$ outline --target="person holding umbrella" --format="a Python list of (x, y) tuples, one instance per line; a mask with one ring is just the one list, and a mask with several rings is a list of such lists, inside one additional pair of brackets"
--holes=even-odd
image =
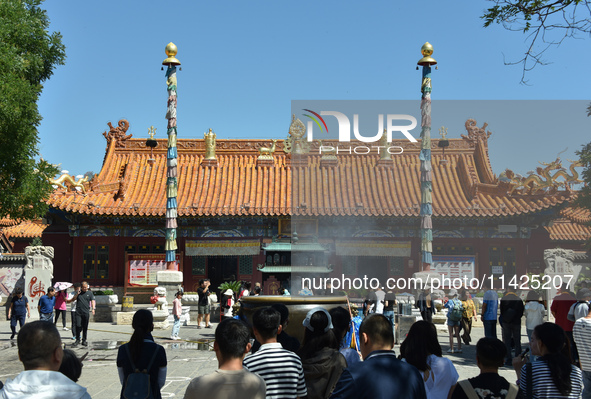
[(55, 317), (54, 324), (56, 324), (61, 314), (62, 320), (63, 330), (67, 331), (66, 323), (67, 303), (72, 302), (68, 300), (68, 296), (66, 292), (67, 288), (71, 287), (73, 284), (66, 282), (56, 282), (53, 287), (58, 291), (54, 298), (56, 298), (54, 308), (55, 313)]

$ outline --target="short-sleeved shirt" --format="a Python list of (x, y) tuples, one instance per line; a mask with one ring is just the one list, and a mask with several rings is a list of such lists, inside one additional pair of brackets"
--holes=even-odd
[(585, 318), (579, 318), (575, 323), (573, 329), (573, 334), (574, 340), (577, 346), (578, 353), (581, 366), (582, 370), (587, 372), (591, 372), (591, 319)]
[(486, 304), (486, 309), (482, 316), (482, 320), (489, 321), (497, 321), (498, 300), (498, 296), (496, 292), (492, 290), (488, 290), (484, 295), (483, 300), (483, 304)]
[(393, 311), (396, 300), (396, 294), (391, 292), (387, 293), (386, 292), (385, 301), (389, 303), (388, 304), (384, 306), (384, 311)]
[[(577, 366), (571, 366), (572, 370), (570, 375), (571, 385), (571, 391), (569, 395), (565, 396), (561, 395), (554, 383), (550, 370), (546, 361), (540, 360), (532, 362), (532, 398), (576, 399), (581, 397), (583, 385), (582, 372)], [(527, 397), (526, 364), (521, 369), (520, 379), (520, 389), (523, 393), (523, 397)]]
[(304, 377), (302, 362), (298, 355), (283, 348), (280, 343), (269, 343), (261, 346), (260, 350), (244, 359), (243, 364), (244, 368), (259, 375), (265, 381), (267, 388), (266, 399), (293, 398), (302, 397), (307, 395), (306, 383)]
[(467, 319), (471, 319), (474, 315), (475, 307), (474, 303), (472, 299), (468, 299), (464, 301), (460, 301), (462, 302), (463, 310), (463, 318)]
[(12, 309), (12, 315), (17, 316), (25, 316), (27, 313), (27, 305), (28, 301), (27, 297), (23, 295), (20, 299), (18, 296), (13, 296), (12, 299), (11, 303)]
[(55, 296), (56, 300), (55, 301), (54, 309), (59, 310), (67, 310), (67, 306), (66, 301), (67, 295), (65, 292), (59, 291)]
[[(70, 303), (71, 305), (71, 311), (74, 312), (76, 311), (76, 307), (77, 301), (75, 300)], [(73, 292), (69, 294), (68, 295), (68, 300), (72, 300), (75, 297), (76, 293), (77, 292)]]
[(425, 372), (420, 372), (423, 377), (423, 380), (425, 384), (425, 390), (429, 398), (435, 399), (438, 398), (446, 399), (451, 387), (457, 382), (459, 375), (451, 360), (444, 357), (439, 357), (435, 355), (429, 355), (427, 359), (427, 363), (430, 369), (428, 377), (425, 381)]
[[(509, 391), (510, 383), (504, 378), (497, 373), (483, 373), (476, 377), (468, 379), (479, 399), (488, 399), (490, 398), (505, 399)], [(458, 384), (454, 390), (451, 399), (469, 399), (462, 387)]]
[[(155, 399), (160, 399), (161, 397), (160, 389), (158, 383), (158, 377), (159, 369), (167, 366), (167, 360), (165, 351), (163, 347), (153, 342), (151, 336), (145, 339), (142, 347), (141, 354), (138, 361), (133, 364), (140, 370), (146, 369), (155, 351), (157, 351), (157, 354), (152, 366), (148, 372), (150, 375), (150, 381), (153, 394)], [(124, 381), (126, 381), (128, 376), (135, 371), (134, 370), (131, 365), (131, 360), (125, 348), (130, 344), (125, 344), (119, 347), (117, 358), (117, 367), (123, 368), (124, 377)], [(123, 390), (126, 384), (122, 385), (121, 398), (123, 398)]]
[(577, 302), (575, 298), (567, 292), (564, 292), (554, 298), (551, 306), (551, 310), (555, 315), (555, 323), (559, 325), (563, 330), (568, 332), (573, 330), (574, 322), (567, 319), (568, 313), (572, 305)]
[(46, 295), (43, 295), (39, 300), (40, 312), (44, 314), (45, 314), (53, 313), (53, 309), (55, 304), (56, 297), (54, 296), (50, 298)]
[(241, 370), (218, 370), (212, 373), (193, 379), (188, 386), (184, 397), (187, 399), (199, 399), (203, 398), (208, 399), (245, 398), (260, 399), (264, 399), (266, 394), (266, 386), (264, 380), (258, 375), (243, 369)]
[(198, 305), (205, 306), (209, 304), (208, 298), (210, 294), (209, 288), (205, 293), (203, 287), (199, 287), (197, 290), (198, 296), (199, 296)]
[(82, 291), (81, 291), (77, 298), (76, 312), (79, 314), (88, 314), (90, 309), (90, 305), (91, 301), (95, 300), (94, 294), (89, 290), (83, 293)]

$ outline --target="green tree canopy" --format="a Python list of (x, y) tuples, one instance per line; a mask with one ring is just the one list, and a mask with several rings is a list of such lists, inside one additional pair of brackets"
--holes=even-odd
[(42, 118), (38, 111), (37, 102), (43, 88), (42, 82), (50, 78), (56, 65), (63, 65), (65, 60), (65, 48), (58, 32), (49, 33), (49, 20), (45, 11), (41, 7), (43, 0), (0, 0), (0, 208), (0, 217), (6, 217), (30, 219), (43, 215), (48, 210), (44, 200), (53, 190), (46, 178), (53, 178), (57, 172), (57, 168), (42, 159), (37, 162), (38, 150), (38, 127)]

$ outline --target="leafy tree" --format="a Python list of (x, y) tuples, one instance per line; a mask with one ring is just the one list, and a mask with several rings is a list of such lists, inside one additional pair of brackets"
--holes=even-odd
[(539, 64), (543, 65), (547, 64), (542, 57), (546, 50), (553, 46), (559, 46), (566, 38), (573, 38), (582, 33), (588, 35), (591, 31), (591, 1), (585, 0), (488, 0), (496, 5), (487, 10), (481, 18), (485, 20), (484, 27), (488, 27), (493, 24), (501, 24), (506, 30), (519, 31), (528, 34), (528, 47), (521, 59), (513, 62), (506, 62), (507, 65), (523, 64), (522, 83), (526, 83), (525, 74)]
[(31, 219), (42, 215), (48, 210), (44, 200), (53, 190), (47, 179), (55, 176), (58, 168), (42, 159), (37, 161), (38, 151), (38, 127), (42, 118), (38, 111), (37, 102), (43, 87), (42, 83), (49, 79), (57, 65), (63, 65), (65, 60), (65, 49), (59, 32), (48, 33), (49, 21), (45, 11), (41, 7), (43, 0), (0, 0), (0, 208), (0, 218), (9, 215), (13, 218)]

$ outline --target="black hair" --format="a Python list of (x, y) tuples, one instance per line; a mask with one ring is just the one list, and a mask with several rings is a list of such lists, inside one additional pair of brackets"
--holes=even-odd
[(147, 309), (138, 309), (134, 315), (132, 321), (132, 326), (134, 331), (129, 342), (129, 349), (134, 363), (137, 363), (140, 357), (145, 336), (153, 330), (153, 316), (151, 311)]
[(351, 325), (351, 316), (348, 310), (342, 307), (338, 306), (329, 310), (332, 320), (333, 327), (335, 335), (338, 340), (342, 340), (346, 334), (349, 330)]
[(202, 284), (206, 281), (204, 279), (200, 279), (199, 282), (200, 287), (202, 285), (204, 285)]
[(215, 331), (215, 339), (223, 359), (228, 360), (226, 359), (242, 358), (246, 350), (246, 347), (249, 342), (250, 336), (250, 331), (247, 325), (240, 320), (234, 319), (225, 319), (220, 322)]
[(261, 287), (259, 286), (255, 286), (254, 291), (255, 294), (260, 294), (261, 292)]
[(184, 295), (183, 291), (177, 291), (175, 295), (175, 297), (180, 295), (182, 296)]
[(489, 337), (484, 337), (477, 342), (476, 349), (476, 356), (483, 367), (490, 368), (499, 368), (503, 366), (507, 350), (505, 344), (497, 338)]
[(75, 288), (77, 288), (81, 287), (81, 283), (77, 282), (73, 284), (74, 289)]
[(314, 328), (314, 332), (306, 327), (305, 330), (303, 342), (298, 354), (302, 360), (308, 359), (316, 354), (324, 348), (338, 349), (338, 343), (336, 338), (332, 329), (325, 331), (325, 330), (329, 324), (329, 318), (325, 312), (320, 310), (313, 313), (310, 319), (310, 326)]
[(245, 289), (250, 290), (251, 286), (251, 282), (249, 281), (246, 282), (245, 281), (243, 285)]
[(536, 292), (532, 290), (533, 291), (529, 291), (526, 298), (526, 303), (532, 301), (538, 302), (539, 300), (539, 294)]
[(47, 293), (54, 292), (55, 290), (55, 288), (54, 287), (50, 287), (47, 289)]
[(271, 307), (272, 308), (279, 312), (281, 317), (280, 320), (280, 324), (283, 325), (289, 318), (289, 311), (286, 305), (279, 303), (275, 303), (277, 304), (272, 304)]
[(371, 314), (364, 319), (360, 326), (359, 331), (360, 336), (365, 333), (372, 341), (379, 345), (383, 345), (392, 346), (394, 339), (393, 331), (391, 322), (386, 317), (381, 314)]
[(253, 316), (253, 327), (256, 329), (263, 339), (270, 339), (276, 336), (279, 326), (280, 326), (281, 316), (279, 312), (271, 307), (264, 307), (256, 310)]
[(27, 322), (20, 330), (17, 337), (17, 342), (19, 357), (24, 366), (25, 370), (35, 369), (46, 365), (49, 363), (54, 352), (61, 344), (61, 340), (59, 332), (54, 324), (44, 321), (40, 321)]
[(16, 296), (23, 293), (23, 289), (20, 287), (16, 287), (18, 288), (15, 288), (13, 295)]
[(570, 346), (569, 341), (563, 329), (555, 323), (546, 322), (535, 327), (533, 332), (537, 340), (541, 341), (546, 346), (548, 353), (539, 359), (547, 363), (555, 386), (561, 395), (568, 396), (571, 392), (572, 388), (570, 376), (572, 372), (572, 363), (570, 355)]
[(77, 356), (75, 352), (69, 349), (63, 349), (63, 359), (59, 371), (71, 380), (77, 382), (81, 375), (83, 365), (81, 360)]
[(413, 323), (406, 337), (402, 343), (400, 349), (400, 353), (402, 358), (406, 359), (406, 362), (414, 366), (421, 371), (425, 371), (430, 368), (427, 363), (427, 359), (429, 355), (434, 355), (442, 358), (442, 350), (438, 341), (436, 328), (432, 323), (423, 320)]

